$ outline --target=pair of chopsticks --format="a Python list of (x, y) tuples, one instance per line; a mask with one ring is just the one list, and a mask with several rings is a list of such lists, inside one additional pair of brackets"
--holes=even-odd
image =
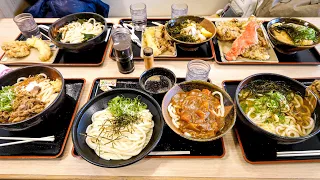
[(312, 156), (319, 156), (320, 154), (320, 150), (309, 150), (307, 151), (287, 151), (277, 152), (277, 157), (297, 157)]
[(18, 137), (0, 137), (0, 140), (9, 140), (11, 141), (16, 140), (16, 142), (14, 142), (4, 143), (0, 144), (0, 147), (3, 147), (13, 145), (26, 143), (38, 141), (52, 142), (56, 139), (55, 138), (54, 136), (49, 136), (45, 137), (39, 138), (34, 138)]

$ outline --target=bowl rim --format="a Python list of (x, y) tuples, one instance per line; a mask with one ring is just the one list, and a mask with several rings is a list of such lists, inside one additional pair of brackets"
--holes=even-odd
[[(72, 134), (72, 140), (75, 149), (81, 157), (90, 163), (100, 167), (111, 168), (115, 168), (127, 166), (135, 163), (141, 160), (147, 156), (157, 145), (161, 139), (163, 132), (164, 124), (164, 120), (161, 109), (160, 105), (158, 103), (153, 97), (146, 93), (140, 90), (131, 88), (116, 88), (118, 89), (113, 89), (102, 93), (86, 102), (83, 106), (78, 112), (74, 120), (72, 127), (71, 136)], [(142, 156), (134, 161), (117, 165), (110, 165), (110, 166), (97, 162), (91, 161), (86, 154), (87, 153), (83, 153), (80, 147), (79, 142), (80, 141), (76, 140), (79, 135), (77, 134), (77, 130), (81, 119), (82, 119), (83, 115), (88, 108), (92, 106), (94, 101), (102, 96), (107, 96), (103, 98), (109, 97), (108, 96), (108, 94), (117, 93), (117, 90), (118, 91), (125, 91), (129, 93), (133, 91), (134, 91), (138, 94), (142, 94), (147, 97), (154, 106), (155, 106), (159, 113), (160, 117), (160, 125), (159, 138), (155, 140), (150, 148), (150, 150), (146, 151)], [(134, 157), (138, 156), (141, 152), (139, 154), (128, 159), (129, 160)], [(95, 154), (99, 159), (103, 159), (96, 154)], [(153, 141), (150, 140), (146, 146)], [(108, 160), (111, 161), (118, 161), (116, 160)], [(89, 146), (88, 148), (92, 150)]]
[[(211, 21), (206, 18), (201, 16), (187, 15), (185, 16), (180, 16), (169, 20), (165, 25), (165, 31), (168, 36), (174, 41), (175, 41), (179, 44), (198, 45), (203, 44), (213, 39), (213, 37), (215, 37), (217, 30), (215, 24)], [(181, 41), (175, 38), (173, 38), (167, 30), (168, 26), (168, 23), (174, 20), (176, 20), (180, 18), (184, 18), (182, 17), (188, 17), (203, 18), (201, 19), (206, 20), (211, 23), (215, 30), (215, 31), (211, 37), (204, 41), (196, 43), (197, 42), (189, 42)]]
[[(94, 40), (104, 33), (106, 31), (107, 27), (107, 22), (104, 17), (99, 14), (91, 12), (78, 12), (80, 13), (75, 13), (64, 16), (60, 18), (53, 23), (52, 24), (49, 29), (48, 34), (51, 40), (59, 44), (64, 45), (78, 45), (86, 43)], [(93, 38), (90, 39), (84, 42), (76, 43), (64, 43), (55, 39), (52, 34), (51, 32), (53, 32), (53, 28), (56, 24), (65, 19), (69, 17), (74, 16), (80, 15), (81, 14), (88, 14), (93, 15), (100, 16), (100, 18), (104, 19), (104, 27), (102, 32)], [(69, 23), (69, 22), (65, 23), (64, 24), (63, 26)], [(101, 23), (103, 23), (102, 21)]]
[[(65, 81), (61, 73), (55, 68), (49, 66), (39, 65), (35, 65), (33, 66), (27, 66), (16, 69), (12, 71), (11, 71), (0, 78), (0, 80), (8, 77), (12, 74), (10, 73), (26, 70), (24, 69), (39, 67), (46, 69), (50, 69), (54, 71), (58, 74), (61, 79), (62, 83), (61, 89), (58, 95), (52, 103), (51, 101), (51, 104), (45, 108), (39, 113), (33, 116), (22, 121), (11, 123), (0, 123), (1, 126), (8, 126), (20, 124), (34, 118), (38, 116), (40, 116), (44, 113), (56, 103), (61, 96), (65, 87)], [(2, 90), (2, 87), (1, 88)]]
[[(318, 27), (311, 23), (302, 19), (291, 17), (279, 17), (271, 20), (267, 23), (267, 31), (268, 35), (280, 42), (284, 45), (285, 45), (298, 48), (301, 47), (301, 48), (303, 47), (307, 48), (309, 47), (311, 48), (319, 44), (320, 42), (320, 29)], [(289, 44), (285, 42), (278, 40), (278, 38), (276, 38), (270, 30), (271, 26), (275, 23), (272, 21), (281, 20), (286, 20), (286, 19), (299, 21), (304, 23), (308, 23), (310, 25), (314, 27), (312, 27), (318, 34), (318, 41), (315, 43), (311, 45), (300, 45)]]
[[(176, 88), (182, 84), (189, 84), (196, 83), (194, 84), (200, 83), (215, 89), (223, 93), (224, 97), (227, 97), (228, 101), (230, 101), (234, 110), (232, 121), (232, 123), (228, 129), (223, 133), (217, 136), (216, 136), (209, 138), (204, 139), (202, 138), (195, 138), (183, 135), (182, 133), (180, 134), (175, 131), (170, 123), (167, 123), (167, 122), (171, 121), (172, 123), (172, 119), (170, 115), (168, 115), (169, 119), (166, 119), (166, 116), (163, 116), (163, 117), (167, 125), (169, 126), (172, 131), (173, 131), (178, 135), (186, 139), (198, 142), (208, 142), (213, 141), (219, 139), (225, 135), (232, 129), (235, 124), (237, 116), (236, 113), (236, 106), (230, 95), (224, 90), (218, 86), (212, 83), (207, 82), (198, 80), (193, 80), (189, 81), (185, 81), (177, 84), (170, 89), (165, 95), (163, 99), (165, 99), (169, 97), (169, 93), (175, 88)], [(162, 114), (167, 111), (167, 106), (165, 109), (164, 107), (165, 105), (163, 100), (161, 106), (162, 110)], [(172, 98), (175, 94), (171, 97), (170, 102)], [(192, 88), (195, 89), (197, 88)]]
[[(240, 106), (238, 95), (239, 93), (243, 88), (240, 89), (244, 82), (251, 78), (258, 76), (279, 76), (283, 78), (287, 79), (293, 82), (298, 85), (302, 86), (305, 89), (309, 88), (308, 87), (296, 80), (284, 75), (273, 73), (258, 73), (249, 76), (242, 80), (237, 87), (235, 94), (235, 98), (236, 104), (241, 114), (246, 118), (244, 119), (252, 125), (256, 127), (263, 133), (276, 138), (284, 140), (292, 140), (292, 141), (296, 140), (296, 141), (309, 139), (320, 132), (320, 128), (316, 131), (305, 136), (296, 137), (292, 137), (282, 136), (269, 132), (258, 126), (248, 118), (246, 114), (245, 114)], [(316, 97), (316, 95), (311, 90), (309, 91), (313, 94), (312, 95)], [(320, 101), (317, 97), (317, 103), (320, 104)], [(252, 129), (254, 128), (249, 127)], [(314, 120), (317, 121), (317, 119)], [(251, 82), (253, 81), (248, 81)]]
[[(139, 80), (139, 84), (140, 86), (143, 90), (144, 91), (151, 94), (155, 95), (159, 94), (163, 94), (167, 92), (176, 84), (177, 80), (177, 78), (173, 71), (170, 70), (170, 69), (162, 67), (155, 67), (151, 68), (147, 70), (146, 70), (140, 75)], [(152, 70), (156, 70), (165, 71), (173, 75), (174, 76), (174, 80), (173, 85), (169, 90), (165, 92), (157, 93), (152, 92), (145, 89), (144, 84), (142, 81), (142, 79), (147, 73), (151, 71)]]

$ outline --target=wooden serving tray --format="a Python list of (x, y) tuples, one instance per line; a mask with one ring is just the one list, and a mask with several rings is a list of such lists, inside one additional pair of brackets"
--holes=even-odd
[[(210, 41), (200, 46), (198, 50), (194, 51), (185, 51), (180, 48), (179, 49), (179, 45), (175, 45), (177, 46), (177, 56), (175, 57), (154, 57), (155, 60), (168, 60), (172, 61), (187, 60), (199, 59), (206, 60), (211, 60), (215, 57), (213, 43), (214, 42)], [(140, 55), (141, 53), (141, 48), (134, 43), (132, 42), (133, 59), (136, 60), (143, 60)], [(148, 18), (147, 25), (148, 27), (155, 26), (157, 25), (152, 24), (152, 22), (156, 22), (161, 24), (165, 24), (166, 22), (170, 20), (171, 19), (157, 18)], [(132, 23), (131, 19), (121, 19), (119, 23), (121, 22), (130, 24)], [(112, 49), (111, 47), (111, 51), (109, 54), (110, 58), (115, 60), (115, 57), (113, 52), (113, 48)], [(135, 31), (135, 33), (139, 38), (141, 41), (142, 32)], [(112, 47), (113, 47), (113, 43), (112, 42)]]
[[(76, 78), (78, 79), (65, 79), (66, 91), (66, 97), (61, 109), (59, 109), (56, 115), (36, 126), (29, 129), (23, 131), (19, 131), (15, 132), (11, 131), (0, 130), (0, 135), (7, 137), (42, 137), (54, 135), (55, 137), (55, 142), (33, 142), (2, 147), (0, 149), (0, 159), (51, 159), (58, 158), (62, 155), (74, 120), (82, 93), (85, 82), (85, 79)], [(1, 143), (5, 143), (10, 141), (0, 140)]]
[[(153, 151), (146, 157), (153, 158), (222, 158), (225, 154), (225, 150), (223, 138), (214, 141), (208, 142), (199, 142), (188, 140), (179, 136), (174, 132), (165, 124), (162, 136), (160, 141)], [(98, 78), (94, 80), (92, 85), (91, 92), (88, 100), (93, 98), (103, 92), (100, 88), (99, 84), (101, 80), (116, 80), (116, 84), (111, 88), (133, 88), (137, 89), (142, 90), (139, 84), (139, 78), (116, 78), (118, 77), (110, 78), (105, 78), (101, 77), (103, 78)], [(73, 157), (80, 157), (73, 147), (72, 152)], [(177, 83), (184, 81), (184, 78), (177, 78)], [(162, 102), (162, 99), (158, 100)]]
[[(303, 142), (296, 144), (284, 145), (278, 144), (274, 141), (266, 137), (255, 132), (244, 124), (239, 120), (237, 120), (234, 128), (236, 135), (243, 157), (245, 161), (251, 164), (266, 164), (289, 163), (314, 162), (320, 162), (320, 156), (289, 157), (277, 157), (277, 151), (299, 151), (316, 150), (320, 150), (320, 134), (316, 135), (313, 137)], [(222, 85), (234, 100), (234, 98), (237, 87), (241, 80), (229, 80), (222, 82)], [(316, 79), (320, 79), (320, 78), (305, 78), (301, 79), (295, 79), (297, 80), (307, 86), (308, 86)]]
[[(0, 64), (15, 66), (30, 65), (39, 64), (43, 64), (51, 66), (63, 66), (82, 67), (86, 67), (101, 66), (105, 60), (107, 54), (107, 50), (111, 33), (111, 30), (113, 26), (113, 23), (107, 23), (109, 33), (107, 35), (107, 39), (109, 40), (98, 45), (92, 49), (91, 50), (78, 53), (74, 53), (68, 52), (62, 49), (58, 49), (58, 51), (54, 59), (51, 63), (38, 61), (34, 61), (28, 62), (21, 59), (21, 61), (9, 62), (3, 61), (4, 56), (5, 58), (5, 52), (0, 58)], [(27, 39), (20, 33), (16, 39), (14, 40), (18, 40), (23, 41)], [(49, 26), (53, 23), (38, 23)], [(41, 33), (42, 33), (48, 36), (46, 32), (40, 29)], [(49, 40), (49, 39), (43, 36), (42, 37), (43, 40)], [(33, 57), (36, 58), (37, 60), (37, 57)]]

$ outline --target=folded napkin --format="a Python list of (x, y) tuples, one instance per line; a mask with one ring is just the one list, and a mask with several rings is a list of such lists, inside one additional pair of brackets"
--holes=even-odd
[(11, 71), (12, 70), (8, 67), (4, 65), (0, 64), (0, 78), (4, 75)]

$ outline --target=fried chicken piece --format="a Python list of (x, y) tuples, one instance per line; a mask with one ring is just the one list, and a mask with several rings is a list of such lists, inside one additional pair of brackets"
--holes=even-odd
[(218, 26), (217, 27), (217, 36), (219, 40), (226, 41), (230, 41), (234, 40), (240, 36), (242, 27), (242, 23), (236, 19), (232, 19), (234, 20), (220, 22)]
[(46, 42), (41, 39), (36, 37), (31, 37), (33, 38), (28, 38), (26, 42), (28, 45), (37, 49), (38, 49), (40, 56), (39, 54), (39, 59), (42, 61), (48, 61), (50, 58), (52, 54), (50, 47)]
[(9, 42), (4, 42), (2, 46), (1, 47), (5, 52), (7, 57), (12, 58), (18, 58), (28, 56), (30, 53), (30, 48), (26, 42), (24, 41), (11, 41)]

